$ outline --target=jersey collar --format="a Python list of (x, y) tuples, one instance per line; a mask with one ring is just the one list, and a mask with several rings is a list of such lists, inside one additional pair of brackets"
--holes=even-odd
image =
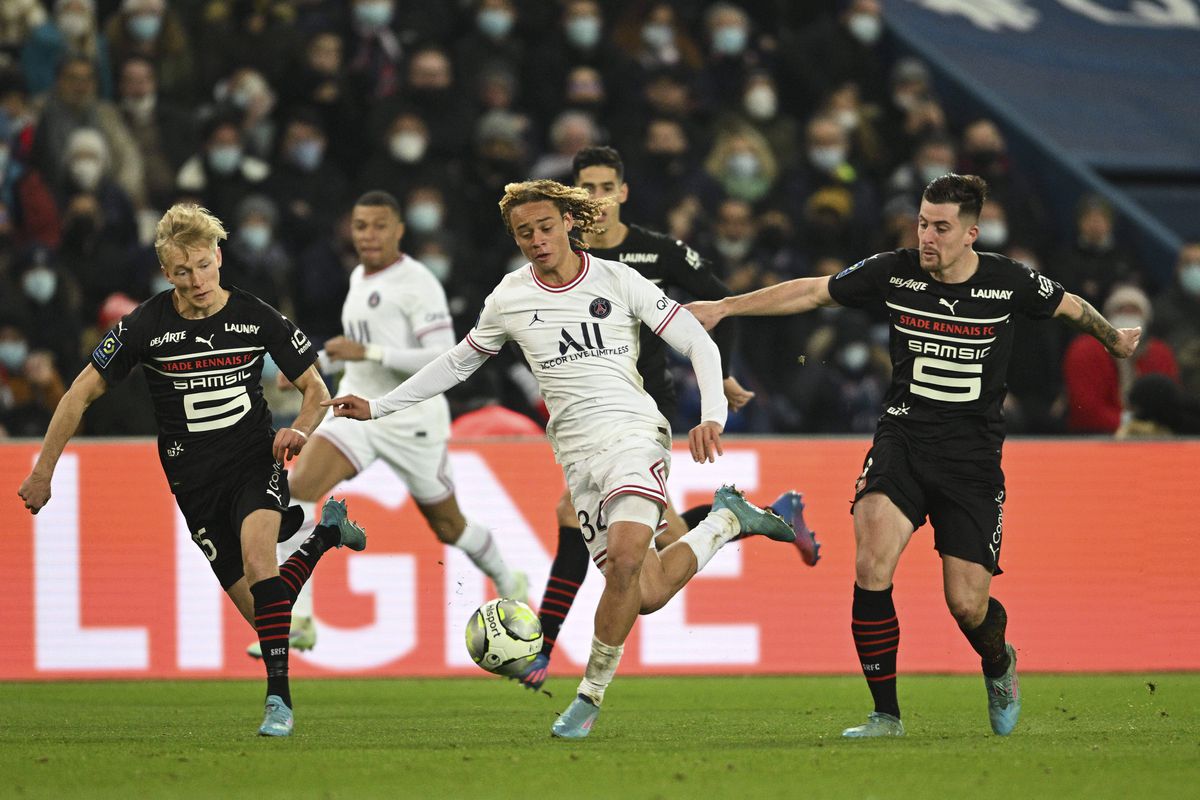
[(539, 288), (552, 293), (560, 293), (568, 291), (576, 286), (580, 284), (589, 271), (590, 258), (587, 252), (581, 251), (575, 251), (581, 258), (581, 268), (578, 275), (567, 284), (560, 286), (551, 286), (541, 281), (538, 276), (536, 270), (532, 264), (529, 265), (530, 274), (534, 282)]

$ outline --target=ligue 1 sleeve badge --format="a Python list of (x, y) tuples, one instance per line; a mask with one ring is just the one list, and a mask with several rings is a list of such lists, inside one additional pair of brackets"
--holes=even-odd
[(591, 303), (589, 309), (591, 316), (600, 319), (606, 318), (611, 312), (611, 302), (604, 298), (596, 298)]
[(381, 297), (378, 291), (373, 291), (368, 298), (368, 307), (374, 308), (378, 306), (380, 302)]

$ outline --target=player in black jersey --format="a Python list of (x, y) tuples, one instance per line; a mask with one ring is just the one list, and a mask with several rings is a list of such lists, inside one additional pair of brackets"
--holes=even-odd
[[(611, 198), (612, 202), (598, 217), (596, 230), (582, 234), (590, 255), (628, 265), (665, 291), (678, 287), (698, 300), (715, 300), (729, 296), (729, 290), (696, 251), (679, 240), (620, 220), (620, 209), (629, 194), (621, 156), (616, 149), (607, 146), (582, 148), (573, 159), (572, 183), (587, 190), (593, 198)], [(555, 510), (560, 533), (556, 553), (539, 612), (544, 634), (542, 653), (517, 680), (529, 688), (538, 689), (545, 680), (556, 637), (587, 574), (589, 555), (580, 532), (579, 520), (568, 491), (564, 491)], [(676, 417), (677, 395), (667, 361), (667, 345), (646, 326), (641, 325), (637, 368), (646, 390), (668, 421)], [(734, 329), (730, 325), (715, 335), (724, 371), (724, 390), (731, 410), (740, 410), (755, 396), (730, 375)], [(776, 511), (793, 523), (797, 533), (796, 544), (807, 564), (816, 564), (818, 545), (803, 523), (801, 496), (792, 492)], [(697, 506), (680, 515), (669, 504), (663, 513), (668, 527), (655, 541), (659, 550), (669, 545), (692, 528), (710, 512), (710, 505)]]
[[(34, 515), (50, 500), (53, 469), (88, 406), (140, 362), (144, 367), (157, 418), (159, 455), (167, 480), (194, 540), (238, 610), (257, 631), (267, 657), (267, 704), (260, 735), (287, 736), (294, 726), (288, 679), (288, 638), (292, 602), (325, 550), (332, 546), (366, 547), (364, 531), (347, 518), (344, 502), (327, 502), (316, 531), (287, 563), (276, 563), (276, 544), (283, 526), (288, 537), (298, 528), (303, 515), (290, 508), (285, 461), (298, 454), (324, 414), (320, 404), (330, 396), (314, 364), (317, 353), (302, 331), (271, 307), (246, 292), (220, 284), (222, 224), (204, 208), (180, 204), (168, 210), (157, 225), (155, 247), (163, 273), (173, 287), (140, 304), (107, 333), (56, 408), (36, 464), (18, 492)], [(303, 394), (302, 407), (292, 427), (274, 431), (260, 384), (263, 360), (268, 354)]]
[(798, 279), (723, 301), (693, 304), (688, 308), (710, 329), (726, 316), (794, 314), (836, 304), (854, 306), (883, 302), (889, 315), (893, 378), (873, 443), (855, 487), (853, 510), (856, 545), (856, 573), (851, 626), (861, 665), (876, 706), (866, 722), (842, 733), (851, 738), (903, 735), (896, 692), (896, 657), (900, 631), (891, 594), (893, 574), (909, 538), (928, 516), (943, 566), (943, 586), (949, 610), (982, 661), (992, 731), (1005, 736), (1016, 726), (1020, 708), (1015, 649), (1005, 641), (1006, 612), (990, 594), (991, 577), (999, 572), (1005, 490), (1000, 461), (1004, 435), (1002, 406), (1016, 314), (1034, 318), (1057, 317), (1099, 340), (1114, 357), (1127, 358), (1137, 346), (1141, 328), (1114, 329), (1089, 303), (1023, 264), (993, 253), (976, 253), (977, 221), (988, 187), (978, 176), (949, 174), (931, 181), (924, 191), (918, 219), (919, 248), (878, 254), (829, 277)]

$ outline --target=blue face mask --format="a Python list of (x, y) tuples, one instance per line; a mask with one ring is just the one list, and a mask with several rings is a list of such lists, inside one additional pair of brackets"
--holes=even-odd
[(602, 27), (600, 18), (591, 16), (574, 17), (566, 23), (565, 28), (566, 37), (575, 46), (584, 49), (590, 49), (596, 46), (600, 39)]
[(648, 23), (643, 26), (641, 34), (644, 42), (649, 46), (656, 49), (666, 47), (672, 43), (674, 36), (671, 26), (661, 23)]
[(1200, 262), (1186, 264), (1179, 270), (1179, 281), (1182, 288), (1190, 295), (1194, 297), (1200, 298)]
[(128, 18), (128, 31), (135, 38), (141, 41), (148, 41), (157, 37), (162, 27), (162, 17), (156, 14), (138, 14)]
[(734, 26), (725, 26), (713, 31), (712, 44), (715, 52), (725, 55), (738, 55), (745, 49), (748, 39), (748, 33), (745, 28)]
[(369, 2), (355, 5), (353, 11), (355, 19), (360, 26), (368, 30), (374, 30), (385, 27), (391, 22), (393, 15), (393, 7), (391, 2)]
[(319, 140), (306, 140), (293, 145), (289, 150), (289, 156), (293, 162), (303, 170), (310, 172), (318, 168), (321, 163), (324, 147)]
[(28, 355), (28, 347), (26, 342), (22, 341), (6, 341), (0, 343), (0, 362), (11, 374), (19, 371), (24, 364)]
[(237, 146), (217, 146), (208, 151), (208, 161), (211, 168), (220, 175), (228, 175), (236, 170), (242, 158), (241, 148)]
[(501, 9), (483, 9), (477, 16), (477, 25), (482, 33), (492, 39), (500, 39), (506, 36), (512, 28), (514, 20), (512, 13)]
[(255, 224), (252, 224), (241, 227), (238, 232), (240, 240), (253, 252), (258, 253), (266, 249), (270, 243), (271, 237), (271, 230), (268, 226)]
[(730, 174), (735, 177), (742, 178), (747, 178), (755, 176), (759, 173), (761, 165), (758, 157), (754, 154), (747, 151), (734, 153), (730, 155), (726, 163)]

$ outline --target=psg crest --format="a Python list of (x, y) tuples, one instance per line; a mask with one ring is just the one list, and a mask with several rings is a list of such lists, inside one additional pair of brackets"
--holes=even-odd
[(611, 312), (611, 304), (609, 300), (602, 298), (596, 298), (590, 303), (589, 312), (593, 317), (601, 319), (606, 318)]
[(368, 299), (368, 303), (369, 307), (373, 308), (379, 305), (380, 299), (380, 295), (378, 291), (374, 291), (369, 295)]

